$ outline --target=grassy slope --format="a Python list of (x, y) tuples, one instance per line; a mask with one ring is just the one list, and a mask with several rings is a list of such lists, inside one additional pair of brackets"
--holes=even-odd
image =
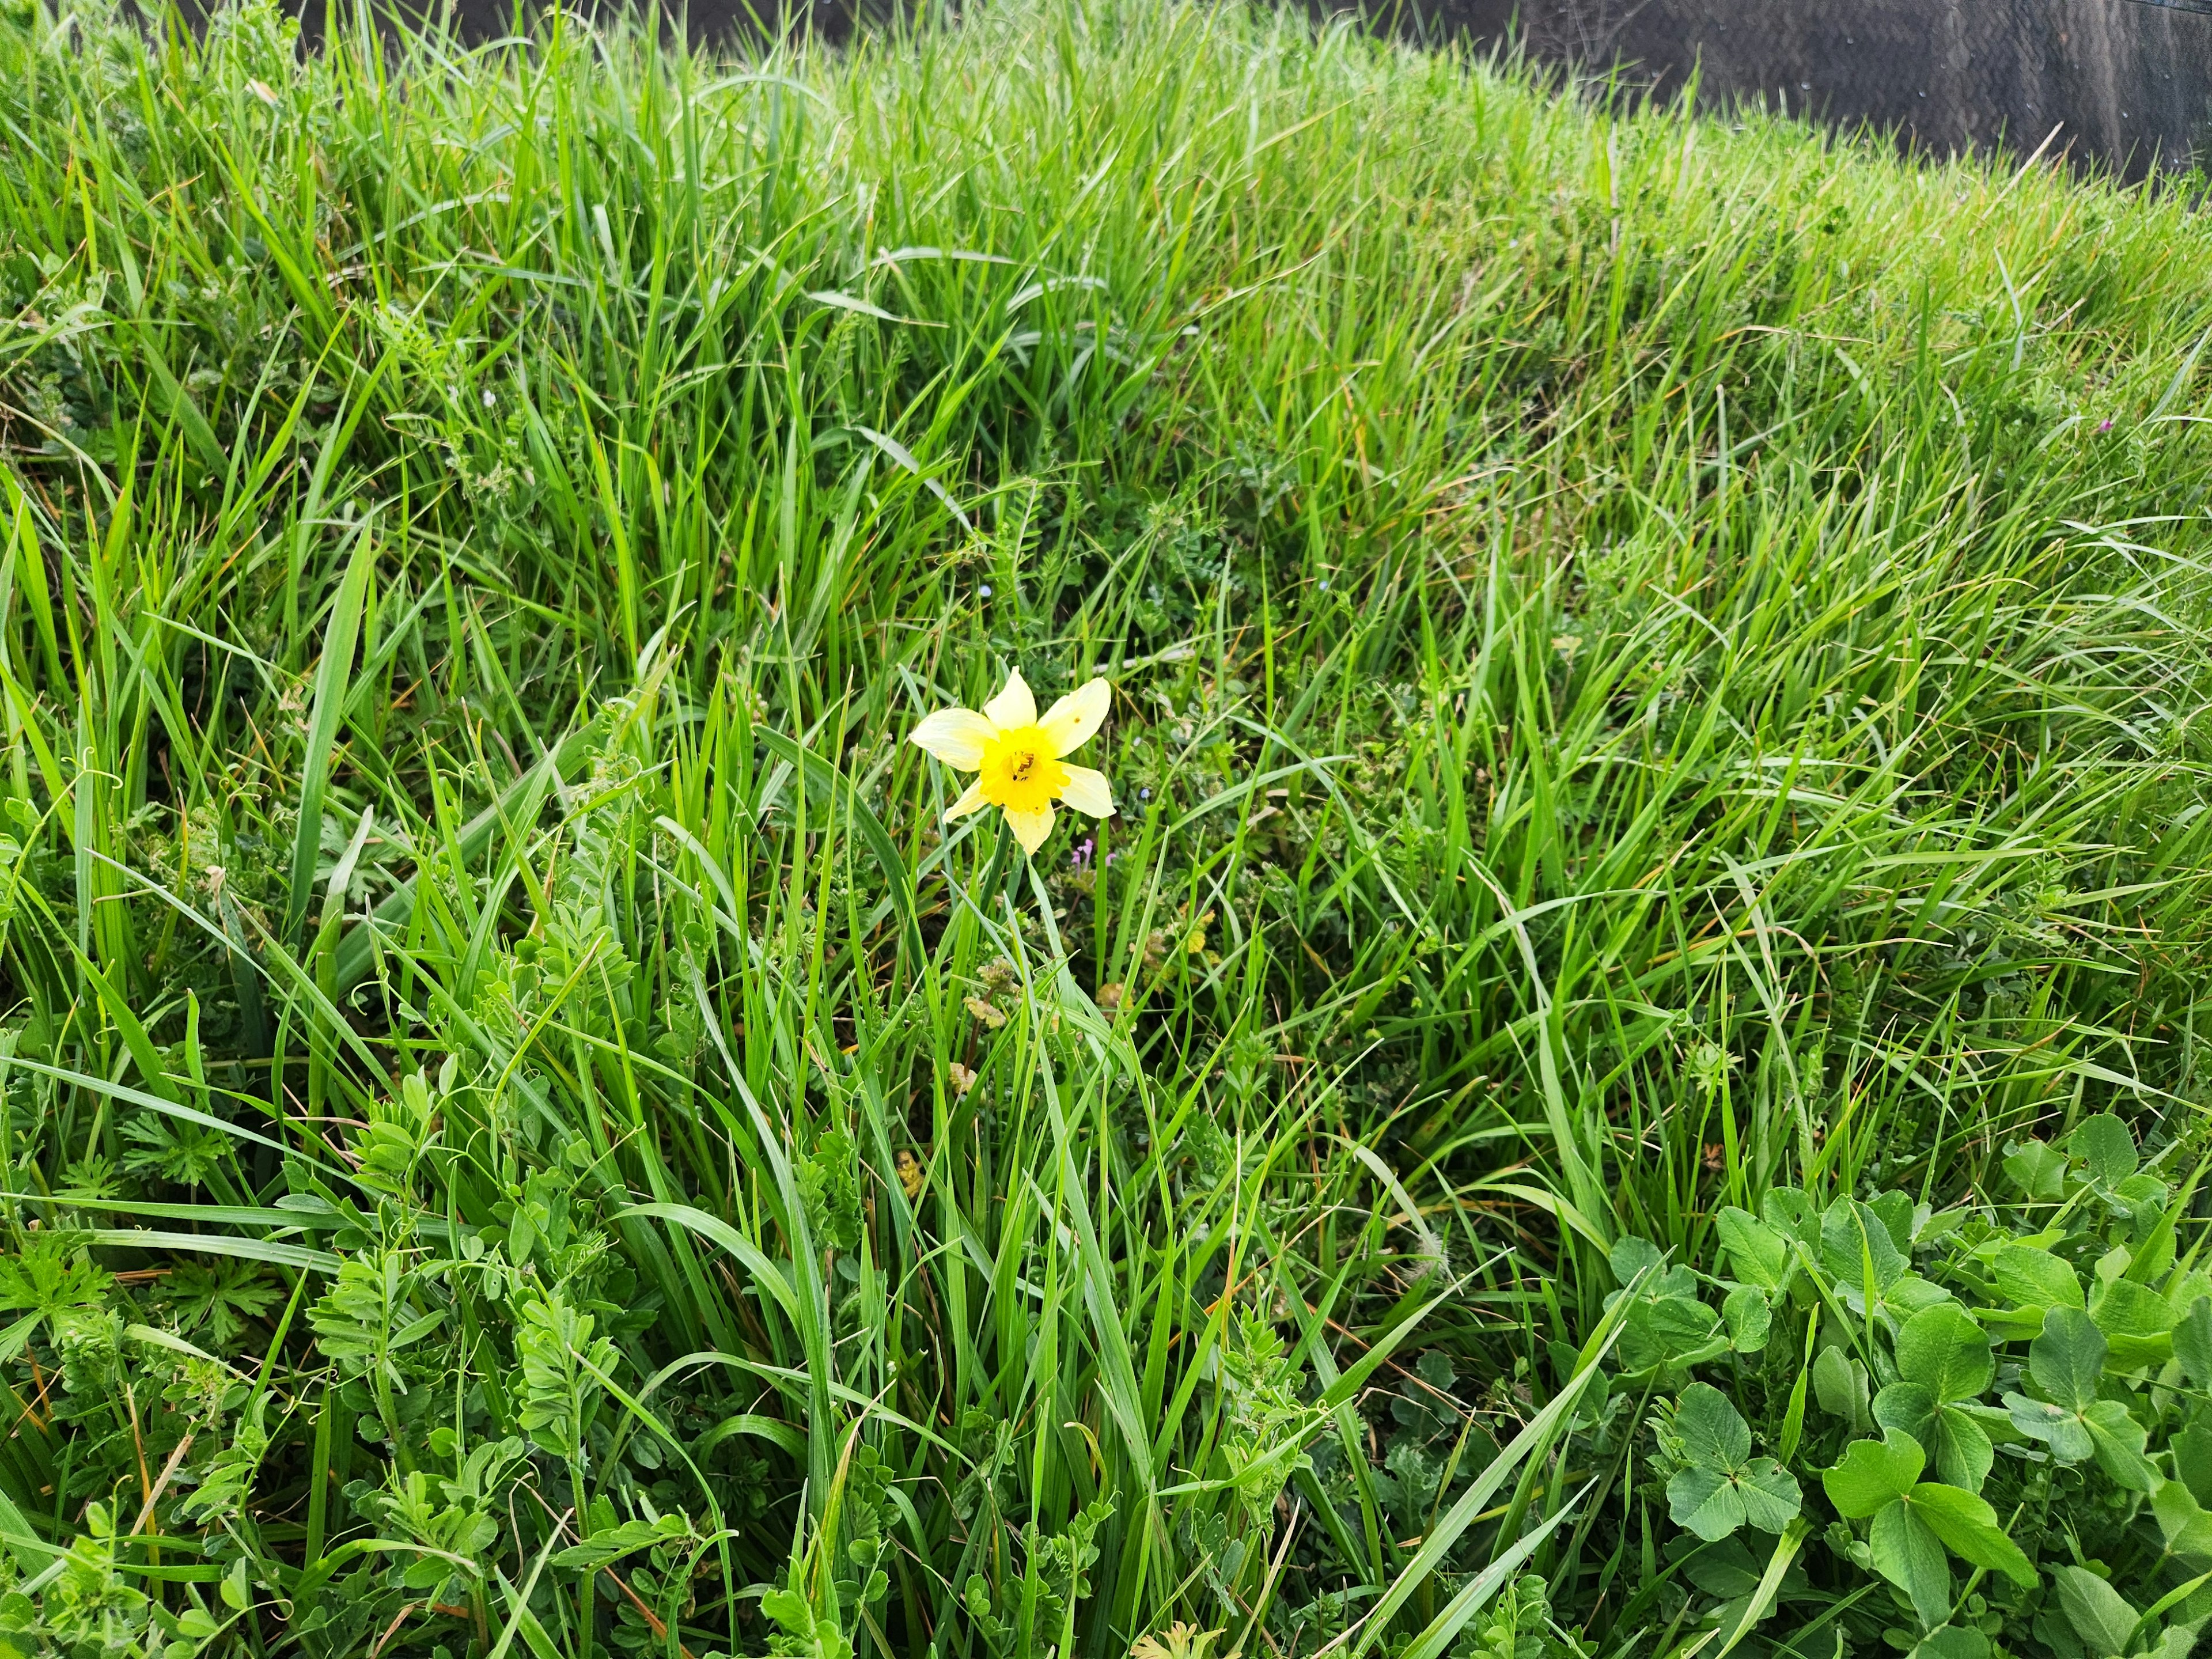
[[(1707, 1215), (1779, 1182), (1973, 1191), (2012, 1133), (2118, 1103), (2149, 1133), (2203, 1096), (2193, 1034), (2207, 929), (2200, 344), (2212, 321), (2212, 234), (2179, 202), (1970, 165), (1913, 169), (1780, 125), (1598, 116), (1492, 70), (1261, 18), (1132, 2), (999, 9), (922, 39), (728, 66), (565, 27), (525, 51), (418, 40), (386, 61), (349, 44), (302, 65), (261, 12), (155, 47), (87, 13), (0, 24), (0, 270), (8, 562), (0, 585), (10, 806), (5, 1186), (21, 1271), (0, 1485), (20, 1528), (65, 1540), (103, 1497), (127, 1526), (192, 1430), (152, 1509), (165, 1534), (219, 1521), (295, 1616), (262, 1606), (216, 1643), (395, 1655), (496, 1641), (576, 1656), (645, 1627), (607, 1576), (544, 1566), (527, 1622), (502, 1584), (337, 1541), (411, 1536), (529, 1580), (561, 1522), (682, 1509), (712, 1542), (681, 1624), (690, 1650), (759, 1646), (759, 1607), (722, 1589), (798, 1574), (819, 1595), (885, 1537), (861, 1648), (1117, 1647), (1173, 1616), (1307, 1653), (1395, 1583), (1412, 1632), (1509, 1539), (1489, 1517), (1434, 1560), (1414, 1470), (1458, 1447), (1459, 1486), (1549, 1393), (1612, 1285), (1599, 1252), (1627, 1231), (1708, 1258)], [(986, 698), (1015, 662), (1046, 697), (1098, 671), (1118, 695), (1095, 752), (1124, 805), (1085, 860), (1065, 830), (1005, 894), (986, 891), (992, 828), (940, 829), (950, 780), (900, 739), (922, 711)], [(1563, 1612), (1623, 1652), (1646, 1638), (1601, 1592), (1661, 1522), (1613, 1467), (1584, 1521), (1539, 1553)], [(1268, 1450), (1310, 1428), (1297, 1400), (1367, 1356), (1283, 1504)], [(57, 1227), (222, 1234), (240, 1253), (103, 1248)], [(1499, 1464), (1509, 1528), (1566, 1495), (1534, 1462)], [(1079, 1513), (1103, 1495), (1088, 1599), (1057, 1613)], [(222, 1509), (217, 1449), (269, 1437), (244, 1508)], [(127, 1326), (173, 1328), (240, 1367), (234, 1387)], [(633, 1557), (629, 1588), (681, 1607), (683, 1571)]]

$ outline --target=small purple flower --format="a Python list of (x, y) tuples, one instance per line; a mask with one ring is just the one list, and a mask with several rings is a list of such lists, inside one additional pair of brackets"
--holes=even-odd
[(1078, 873), (1087, 872), (1095, 853), (1095, 839), (1086, 836), (1073, 851), (1071, 863)]
[(2110, 431), (2113, 425), (2112, 418), (2107, 417), (2100, 422), (2096, 430), (2100, 434)]
[(1139, 792), (1139, 800), (1143, 801), (1149, 801), (1152, 793), (1148, 787), (1141, 788)]

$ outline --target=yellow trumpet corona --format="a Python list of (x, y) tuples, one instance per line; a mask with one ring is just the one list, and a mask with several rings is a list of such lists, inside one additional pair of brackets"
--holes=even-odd
[(910, 740), (947, 765), (979, 775), (947, 813), (953, 819), (991, 805), (1000, 806), (1024, 851), (1033, 855), (1053, 831), (1057, 801), (1099, 819), (1112, 816), (1115, 810), (1107, 778), (1095, 769), (1066, 763), (1065, 757), (1097, 732), (1110, 708), (1111, 689), (1104, 678), (1095, 678), (1054, 703), (1040, 720), (1030, 691), (1018, 669), (980, 714), (965, 708), (944, 709), (927, 715), (910, 734)]

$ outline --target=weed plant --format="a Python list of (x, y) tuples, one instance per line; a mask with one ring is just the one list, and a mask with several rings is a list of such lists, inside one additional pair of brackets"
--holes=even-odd
[[(204, 30), (45, 0), (0, 19), (0, 1645), (26, 1655), (558, 1656), (1480, 1656), (2185, 1653), (2212, 1562), (2211, 1311), (2197, 1258), (2208, 927), (2205, 341), (2212, 337), (2212, 234), (2182, 190), (2124, 191), (2047, 166), (1920, 165), (1778, 121), (1594, 107), (1512, 68), (1182, 0), (1012, 0), (828, 50), (708, 55), (555, 15), (488, 46), (339, 19), (313, 52), (264, 5), (221, 9)], [(1104, 674), (1114, 712), (1091, 748), (1122, 810), (1005, 860), (994, 815), (945, 823), (959, 781), (903, 739), (929, 709), (981, 703), (1018, 666), (1045, 700)]]

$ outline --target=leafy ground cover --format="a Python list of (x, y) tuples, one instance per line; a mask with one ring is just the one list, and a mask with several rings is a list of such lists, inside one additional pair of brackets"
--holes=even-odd
[[(915, 33), (726, 60), (559, 19), (492, 46), (343, 29), (304, 58), (272, 11), (225, 9), (201, 37), (76, 4), (0, 20), (0, 705), (5, 712), (0, 1030), (0, 1644), (21, 1654), (1079, 1656), (2183, 1655), (2212, 1604), (2212, 1280), (2201, 1254), (2209, 849), (2203, 351), (2212, 325), (2212, 237), (2186, 198), (1977, 163), (1920, 167), (1783, 124), (1595, 109), (1510, 70), (1266, 15), (1143, 0), (1013, 0)], [(1112, 711), (1087, 748), (1121, 809), (1022, 855), (906, 735), (932, 709), (982, 704), (1018, 667), (1045, 701), (1103, 674)]]

